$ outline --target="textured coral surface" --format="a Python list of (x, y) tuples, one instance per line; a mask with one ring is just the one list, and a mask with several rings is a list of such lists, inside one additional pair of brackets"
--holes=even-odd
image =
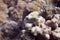
[(0, 0), (0, 40), (60, 40), (60, 0)]

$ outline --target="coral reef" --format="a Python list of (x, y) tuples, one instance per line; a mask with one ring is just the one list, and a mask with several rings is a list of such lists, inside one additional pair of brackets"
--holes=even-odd
[(60, 40), (60, 0), (0, 0), (0, 40)]

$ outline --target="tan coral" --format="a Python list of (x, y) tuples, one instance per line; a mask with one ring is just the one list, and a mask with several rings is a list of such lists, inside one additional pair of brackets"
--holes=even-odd
[(8, 13), (8, 9), (6, 4), (2, 3), (0, 3), (0, 12), (4, 12), (5, 14)]
[(1, 25), (6, 22), (7, 22), (7, 16), (5, 14), (1, 13), (0, 14), (0, 25)]
[(6, 22), (7, 22), (7, 17), (8, 17), (7, 13), (8, 13), (7, 5), (3, 4), (5, 3), (0, 3), (0, 24), (1, 22), (0, 26), (1, 25)]
[(28, 3), (27, 8), (27, 10), (32, 11), (38, 11), (40, 8), (34, 4), (32, 3)]
[(44, 9), (44, 3), (41, 1), (33, 1), (30, 3), (28, 3), (27, 8), (29, 11), (37, 11), (43, 9)]
[(37, 5), (36, 6), (41, 8), (42, 10), (44, 6), (42, 2), (33, 1), (33, 4)]
[(22, 9), (26, 6), (26, 2), (24, 1), (18, 0), (17, 7)]

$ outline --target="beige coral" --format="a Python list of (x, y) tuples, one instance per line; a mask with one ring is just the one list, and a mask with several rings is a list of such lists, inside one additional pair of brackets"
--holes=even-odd
[(30, 3), (28, 3), (27, 8), (29, 11), (37, 11), (45, 8), (43, 7), (45, 6), (43, 2), (44, 1), (42, 1), (36, 0), (38, 1), (33, 1)]
[(26, 6), (26, 2), (24, 1), (18, 0), (17, 7), (21, 9), (22, 9)]
[[(8, 14), (8, 10), (5, 4), (1, 3), (0, 4), (0, 23), (3, 23), (7, 22), (7, 16), (8, 18), (7, 12)], [(0, 24), (0, 25), (1, 25), (2, 24)]]

